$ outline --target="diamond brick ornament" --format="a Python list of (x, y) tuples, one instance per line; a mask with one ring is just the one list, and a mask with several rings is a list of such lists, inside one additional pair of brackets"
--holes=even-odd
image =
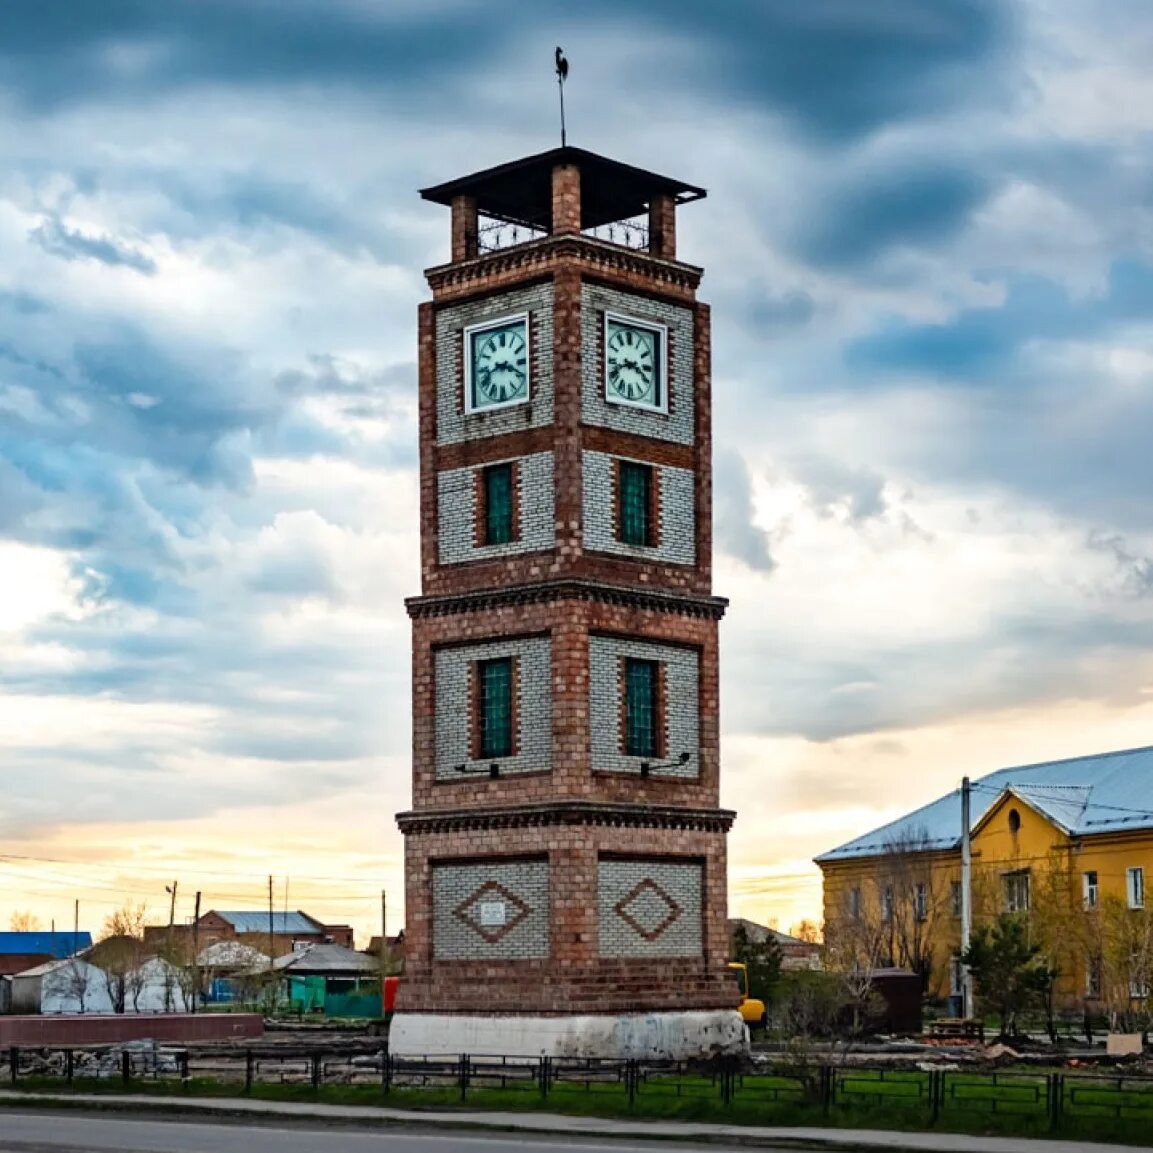
[(668, 929), (681, 915), (681, 906), (653, 880), (647, 878), (639, 883), (614, 906), (614, 912), (645, 940), (653, 941)]
[(531, 907), (500, 883), (490, 880), (481, 885), (454, 910), (454, 916), (484, 939), (491, 944), (500, 940), (525, 920), (532, 911)]

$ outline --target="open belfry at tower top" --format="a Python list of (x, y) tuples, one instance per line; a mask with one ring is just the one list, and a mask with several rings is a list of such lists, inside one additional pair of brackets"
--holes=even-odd
[(423, 197), (451, 209), (451, 261), (426, 271), (432, 297), (419, 310), (419, 406), (422, 588), (407, 604), (413, 631), (413, 769), (411, 809), (397, 816), (406, 844), (407, 970), (389, 1040), (394, 1053), (688, 1057), (738, 1049), (745, 1043), (735, 987), (726, 970), (726, 837), (735, 814), (719, 807), (718, 626), (727, 602), (712, 593), (710, 330), (709, 308), (695, 297), (703, 270), (677, 259), (676, 209), (706, 194), (698, 187), (573, 147), (563, 147), (424, 189)]

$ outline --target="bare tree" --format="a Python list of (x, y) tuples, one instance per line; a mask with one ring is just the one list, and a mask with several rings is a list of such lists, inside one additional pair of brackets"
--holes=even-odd
[(91, 982), (93, 974), (92, 968), (79, 956), (72, 956), (57, 971), (56, 986), (62, 994), (76, 1001), (78, 1006), (78, 1012), (82, 1014), (86, 1012), (87, 998), (91, 989)]
[(146, 978), (144, 967), (145, 958), (143, 942), (146, 908), (144, 904), (134, 905), (127, 903), (106, 918), (101, 938), (90, 954), (92, 961), (101, 969), (114, 1013), (125, 1014), (130, 998), (134, 1009), (139, 1010), (139, 1000)]
[(825, 923), (827, 969), (840, 981), (852, 1012), (853, 1032), (859, 1032), (863, 1027), (870, 1003), (874, 997), (874, 983), (877, 970), (891, 963), (889, 952), (889, 927), (882, 904), (874, 894), (855, 888), (845, 893), (835, 915)]
[(12, 913), (9, 923), (12, 932), (33, 932), (41, 929), (42, 925), (38, 918), (30, 911), (17, 911)]
[(942, 975), (933, 968), (945, 920), (951, 915), (951, 871), (937, 855), (938, 848), (923, 827), (904, 831), (887, 843), (878, 864), (874, 883), (884, 926), (885, 952), (889, 964), (917, 973), (921, 977), (923, 992), (935, 992), (935, 979)]

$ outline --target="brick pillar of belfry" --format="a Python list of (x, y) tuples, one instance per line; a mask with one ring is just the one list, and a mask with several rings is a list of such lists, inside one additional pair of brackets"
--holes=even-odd
[(451, 230), (452, 260), (456, 262), (477, 257), (479, 250), (479, 216), (476, 198), (468, 195), (458, 195), (453, 198), (451, 204)]
[(674, 197), (669, 194), (657, 194), (652, 197), (649, 209), (649, 250), (651, 255), (671, 260), (676, 258), (676, 206)]
[(579, 168), (573, 164), (559, 164), (552, 168), (552, 226), (551, 230), (553, 234), (566, 234), (579, 233), (581, 229), (581, 184)]

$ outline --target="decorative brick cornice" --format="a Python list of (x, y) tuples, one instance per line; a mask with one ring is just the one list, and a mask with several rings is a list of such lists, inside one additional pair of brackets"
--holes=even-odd
[(676, 829), (680, 830), (728, 833), (736, 814), (731, 810), (572, 801), (557, 801), (545, 803), (478, 808), (403, 812), (395, 817), (403, 835), (566, 825)]
[(409, 615), (412, 619), (474, 612), (509, 606), (518, 606), (548, 601), (581, 600), (621, 605), (627, 607), (715, 620), (721, 620), (728, 605), (727, 598), (673, 593), (587, 580), (572, 579), (542, 582), (456, 594), (410, 597), (404, 601)]
[(695, 292), (704, 273), (700, 267), (653, 256), (646, 252), (583, 235), (570, 234), (545, 237), (481, 255), (469, 260), (432, 267), (424, 273), (436, 297), (450, 298), (480, 290), (489, 291), (494, 279), (515, 275), (521, 277), (550, 273), (558, 264), (578, 260), (589, 273), (645, 278), (657, 286), (663, 286), (678, 296)]

